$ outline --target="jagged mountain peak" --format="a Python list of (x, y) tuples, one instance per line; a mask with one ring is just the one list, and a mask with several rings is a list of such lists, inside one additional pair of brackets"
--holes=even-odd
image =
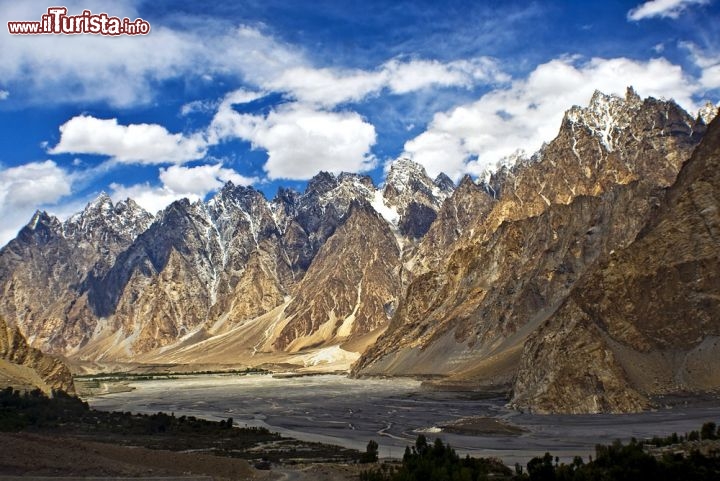
[(96, 237), (101, 241), (107, 240), (106, 235), (109, 234), (119, 236), (130, 241), (134, 240), (137, 236), (149, 227), (155, 217), (144, 209), (133, 200), (129, 198), (120, 202), (114, 203), (108, 194), (103, 191), (94, 199), (87, 204), (84, 210), (69, 217), (62, 225), (63, 237), (92, 239)]
[(390, 187), (399, 192), (403, 192), (407, 189), (417, 190), (420, 187), (430, 187), (435, 185), (427, 174), (425, 169), (421, 164), (417, 163), (410, 159), (406, 158), (400, 158), (391, 163), (385, 181), (386, 189)]
[(369, 189), (373, 189), (375, 187), (371, 177), (367, 175), (360, 174), (347, 172), (341, 172), (337, 177), (338, 183), (351, 183), (355, 184), (359, 183)]
[(639, 122), (641, 118), (649, 119), (653, 117), (657, 119), (648, 126), (651, 130), (661, 130), (665, 133), (669, 133), (668, 128), (672, 131), (687, 130), (693, 130), (696, 123), (687, 113), (672, 100), (657, 99), (650, 97), (642, 100), (632, 87), (628, 87), (625, 97), (595, 91), (590, 102), (587, 107), (574, 106), (566, 112), (561, 129), (569, 129), (573, 131), (579, 127), (588, 129), (591, 134), (596, 137), (607, 152), (622, 150), (623, 133)]
[(642, 107), (643, 102), (633, 89), (629, 87), (625, 98), (611, 94), (605, 94), (596, 89), (587, 107), (574, 106), (566, 112), (563, 126), (568, 123), (585, 126), (592, 131), (593, 135), (597, 136), (606, 150), (611, 152), (616, 149), (614, 134), (614, 129), (624, 129), (633, 121), (634, 113)]
[(705, 125), (709, 125), (712, 120), (717, 116), (720, 106), (715, 104), (711, 101), (707, 100), (702, 108), (698, 112), (697, 118), (703, 121)]
[(113, 208), (113, 203), (111, 198), (105, 191), (101, 191), (99, 195), (93, 200), (88, 203), (85, 208), (85, 211), (98, 210), (108, 210)]
[(321, 171), (309, 180), (304, 195), (321, 195), (337, 187), (338, 181), (335, 175), (329, 172)]
[(314, 209), (317, 205), (322, 211), (331, 206), (337, 211), (340, 217), (346, 214), (352, 201), (361, 199), (368, 202), (372, 201), (375, 191), (375, 187), (371, 177), (364, 175), (344, 172), (336, 175), (326, 172), (321, 172), (310, 180), (305, 192), (298, 199), (300, 210)]
[(289, 205), (294, 205), (297, 201), (301, 194), (292, 188), (288, 188), (280, 186), (273, 200), (274, 203), (283, 203)]
[(244, 195), (250, 193), (258, 192), (253, 186), (249, 185), (246, 186), (242, 185), (237, 185), (230, 180), (228, 180), (224, 185), (222, 189), (216, 194), (216, 198), (218, 196), (235, 197), (233, 196)]
[(134, 199), (130, 198), (126, 198), (126, 199), (116, 203), (115, 206), (115, 212), (119, 214), (124, 214), (144, 216), (153, 217), (153, 215), (146, 210), (137, 203)]
[(462, 188), (466, 189), (470, 186), (476, 186), (476, 183), (469, 174), (465, 174), (461, 179), (457, 187), (458, 190)]
[(446, 174), (441, 172), (435, 179), (433, 182), (443, 193), (451, 193), (455, 188), (455, 183)]
[(36, 210), (30, 220), (19, 232), (17, 237), (9, 242), (6, 246), (2, 248), (3, 251), (8, 248), (13, 249), (13, 245), (16, 247), (20, 245), (39, 244), (45, 244), (53, 238), (59, 236), (62, 229), (62, 225), (59, 219), (43, 210)]
[(220, 191), (204, 204), (210, 211), (219, 214), (224, 210), (231, 209), (230, 205), (234, 205), (245, 211), (251, 210), (252, 206), (258, 203), (268, 203), (263, 193), (250, 186), (244, 186), (236, 185), (229, 180)]
[(56, 217), (49, 214), (44, 210), (36, 210), (31, 219), (26, 226), (29, 230), (36, 230), (39, 226), (59, 224), (59, 222)]

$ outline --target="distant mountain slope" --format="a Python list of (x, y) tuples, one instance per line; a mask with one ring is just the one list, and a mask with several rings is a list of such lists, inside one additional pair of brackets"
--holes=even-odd
[[(140, 355), (192, 339), (198, 341), (230, 331), (288, 302), (288, 323), (280, 338), (269, 342), (281, 351), (289, 346), (325, 345), (358, 339), (385, 326), (400, 296), (401, 247), (417, 245), (454, 186), (442, 175), (435, 184), (420, 165), (401, 160), (390, 168), (386, 184), (377, 189), (369, 177), (349, 173), (339, 174), (320, 173), (309, 182), (304, 194), (282, 188), (271, 202), (253, 188), (228, 184), (208, 202), (176, 201), (153, 218), (130, 200), (114, 204), (104, 193), (66, 223), (39, 211), (17, 237), (0, 251), (0, 311), (39, 348), (87, 360), (132, 360)], [(322, 341), (310, 341), (318, 328), (339, 319), (348, 323), (331, 329), (333, 335), (321, 335)], [(333, 269), (342, 265), (347, 277), (335, 276)], [(333, 312), (332, 296), (342, 297)]]

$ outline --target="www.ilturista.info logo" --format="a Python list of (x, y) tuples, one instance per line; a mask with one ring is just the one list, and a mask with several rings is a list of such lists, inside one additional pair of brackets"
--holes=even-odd
[(94, 14), (89, 10), (84, 10), (82, 14), (73, 16), (67, 15), (67, 7), (50, 7), (42, 16), (40, 21), (11, 21), (7, 22), (9, 34), (31, 35), (46, 34), (90, 34), (115, 36), (122, 35), (147, 35), (151, 28), (148, 22), (140, 18), (132, 21), (128, 18), (112, 17), (105, 13)]

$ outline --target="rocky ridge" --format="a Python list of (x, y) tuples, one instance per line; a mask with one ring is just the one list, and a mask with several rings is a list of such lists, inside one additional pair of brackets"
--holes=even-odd
[[(297, 346), (339, 344), (383, 328), (400, 295), (400, 245), (414, 243), (452, 188), (451, 182), (441, 176), (437, 186), (418, 165), (402, 162), (391, 168), (384, 188), (376, 188), (369, 176), (321, 173), (311, 180), (303, 194), (282, 188), (271, 202), (253, 188), (228, 184), (207, 202), (176, 201), (153, 218), (130, 200), (113, 205), (105, 193), (65, 223), (39, 212), (18, 237), (0, 252), (1, 283), (6, 292), (0, 310), (44, 350), (86, 359), (125, 360), (181, 342), (195, 342), (227, 332), (288, 303), (284, 335), (271, 341), (275, 349)], [(320, 340), (313, 329), (337, 321), (346, 325), (324, 331)], [(372, 209), (380, 200), (383, 213), (400, 213), (388, 222)], [(336, 265), (347, 265), (346, 278), (330, 275)], [(49, 301), (40, 303), (18, 296), (15, 291)], [(335, 311), (321, 308), (335, 295)], [(358, 303), (358, 291), (373, 298)], [(51, 290), (38, 280), (42, 277), (50, 278)], [(68, 263), (79, 250), (82, 262)], [(40, 264), (47, 255), (53, 258), (51, 264)], [(38, 259), (38, 264), (26, 263), (25, 259)], [(377, 254), (380, 247), (391, 257)], [(313, 261), (322, 252), (317, 266)]]
[(632, 243), (611, 253), (586, 274), (555, 313), (545, 322), (525, 346), (514, 390), (513, 402), (520, 407), (531, 407), (540, 412), (584, 412), (623, 411), (649, 407), (652, 397), (675, 392), (711, 391), (718, 388), (720, 381), (720, 253), (720, 122), (716, 121), (710, 126), (704, 140), (681, 170), (676, 183), (666, 191), (650, 213), (648, 220)]
[[(644, 226), (654, 206), (662, 197), (662, 189), (672, 184), (680, 168), (702, 137), (705, 127), (673, 103), (650, 99), (642, 100), (630, 89), (624, 99), (596, 93), (587, 108), (574, 107), (566, 115), (557, 137), (532, 158), (499, 172), (489, 181), (494, 187), (485, 191), (484, 205), (471, 233), (450, 244), (448, 259), (435, 265), (412, 281), (385, 335), (367, 351), (354, 367), (355, 375), (392, 374), (440, 375), (446, 377), (434, 386), (489, 389), (512, 392), (523, 356), (523, 347), (535, 337), (538, 328), (559, 308), (585, 273), (613, 251), (632, 243)], [(593, 407), (585, 404), (581, 410), (638, 410), (643, 404), (637, 400)], [(541, 348), (543, 353), (550, 352), (552, 344)], [(554, 406), (562, 410), (556, 397)], [(551, 362), (546, 369), (554, 372)]]

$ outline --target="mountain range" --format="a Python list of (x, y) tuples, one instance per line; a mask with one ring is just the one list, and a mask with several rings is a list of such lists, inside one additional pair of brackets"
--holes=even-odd
[(720, 177), (720, 129), (712, 103), (692, 117), (672, 101), (640, 97), (630, 88), (624, 98), (596, 92), (587, 107), (574, 107), (565, 114), (557, 136), (529, 158), (521, 157), (476, 181), (466, 176), (456, 185), (444, 173), (432, 180), (421, 166), (405, 158), (392, 163), (380, 187), (369, 177), (351, 173), (315, 175), (303, 193), (281, 188), (271, 201), (254, 188), (227, 184), (208, 201), (177, 201), (153, 216), (130, 199), (115, 203), (104, 193), (65, 222), (40, 211), (0, 253), (0, 315), (36, 349), (64, 358), (78, 369), (101, 369), (120, 364), (252, 365), (301, 370), (350, 370), (353, 376), (421, 376), (428, 388), (505, 392), (515, 407), (540, 412), (630, 412), (648, 409), (666, 394), (715, 391), (720, 385)]

